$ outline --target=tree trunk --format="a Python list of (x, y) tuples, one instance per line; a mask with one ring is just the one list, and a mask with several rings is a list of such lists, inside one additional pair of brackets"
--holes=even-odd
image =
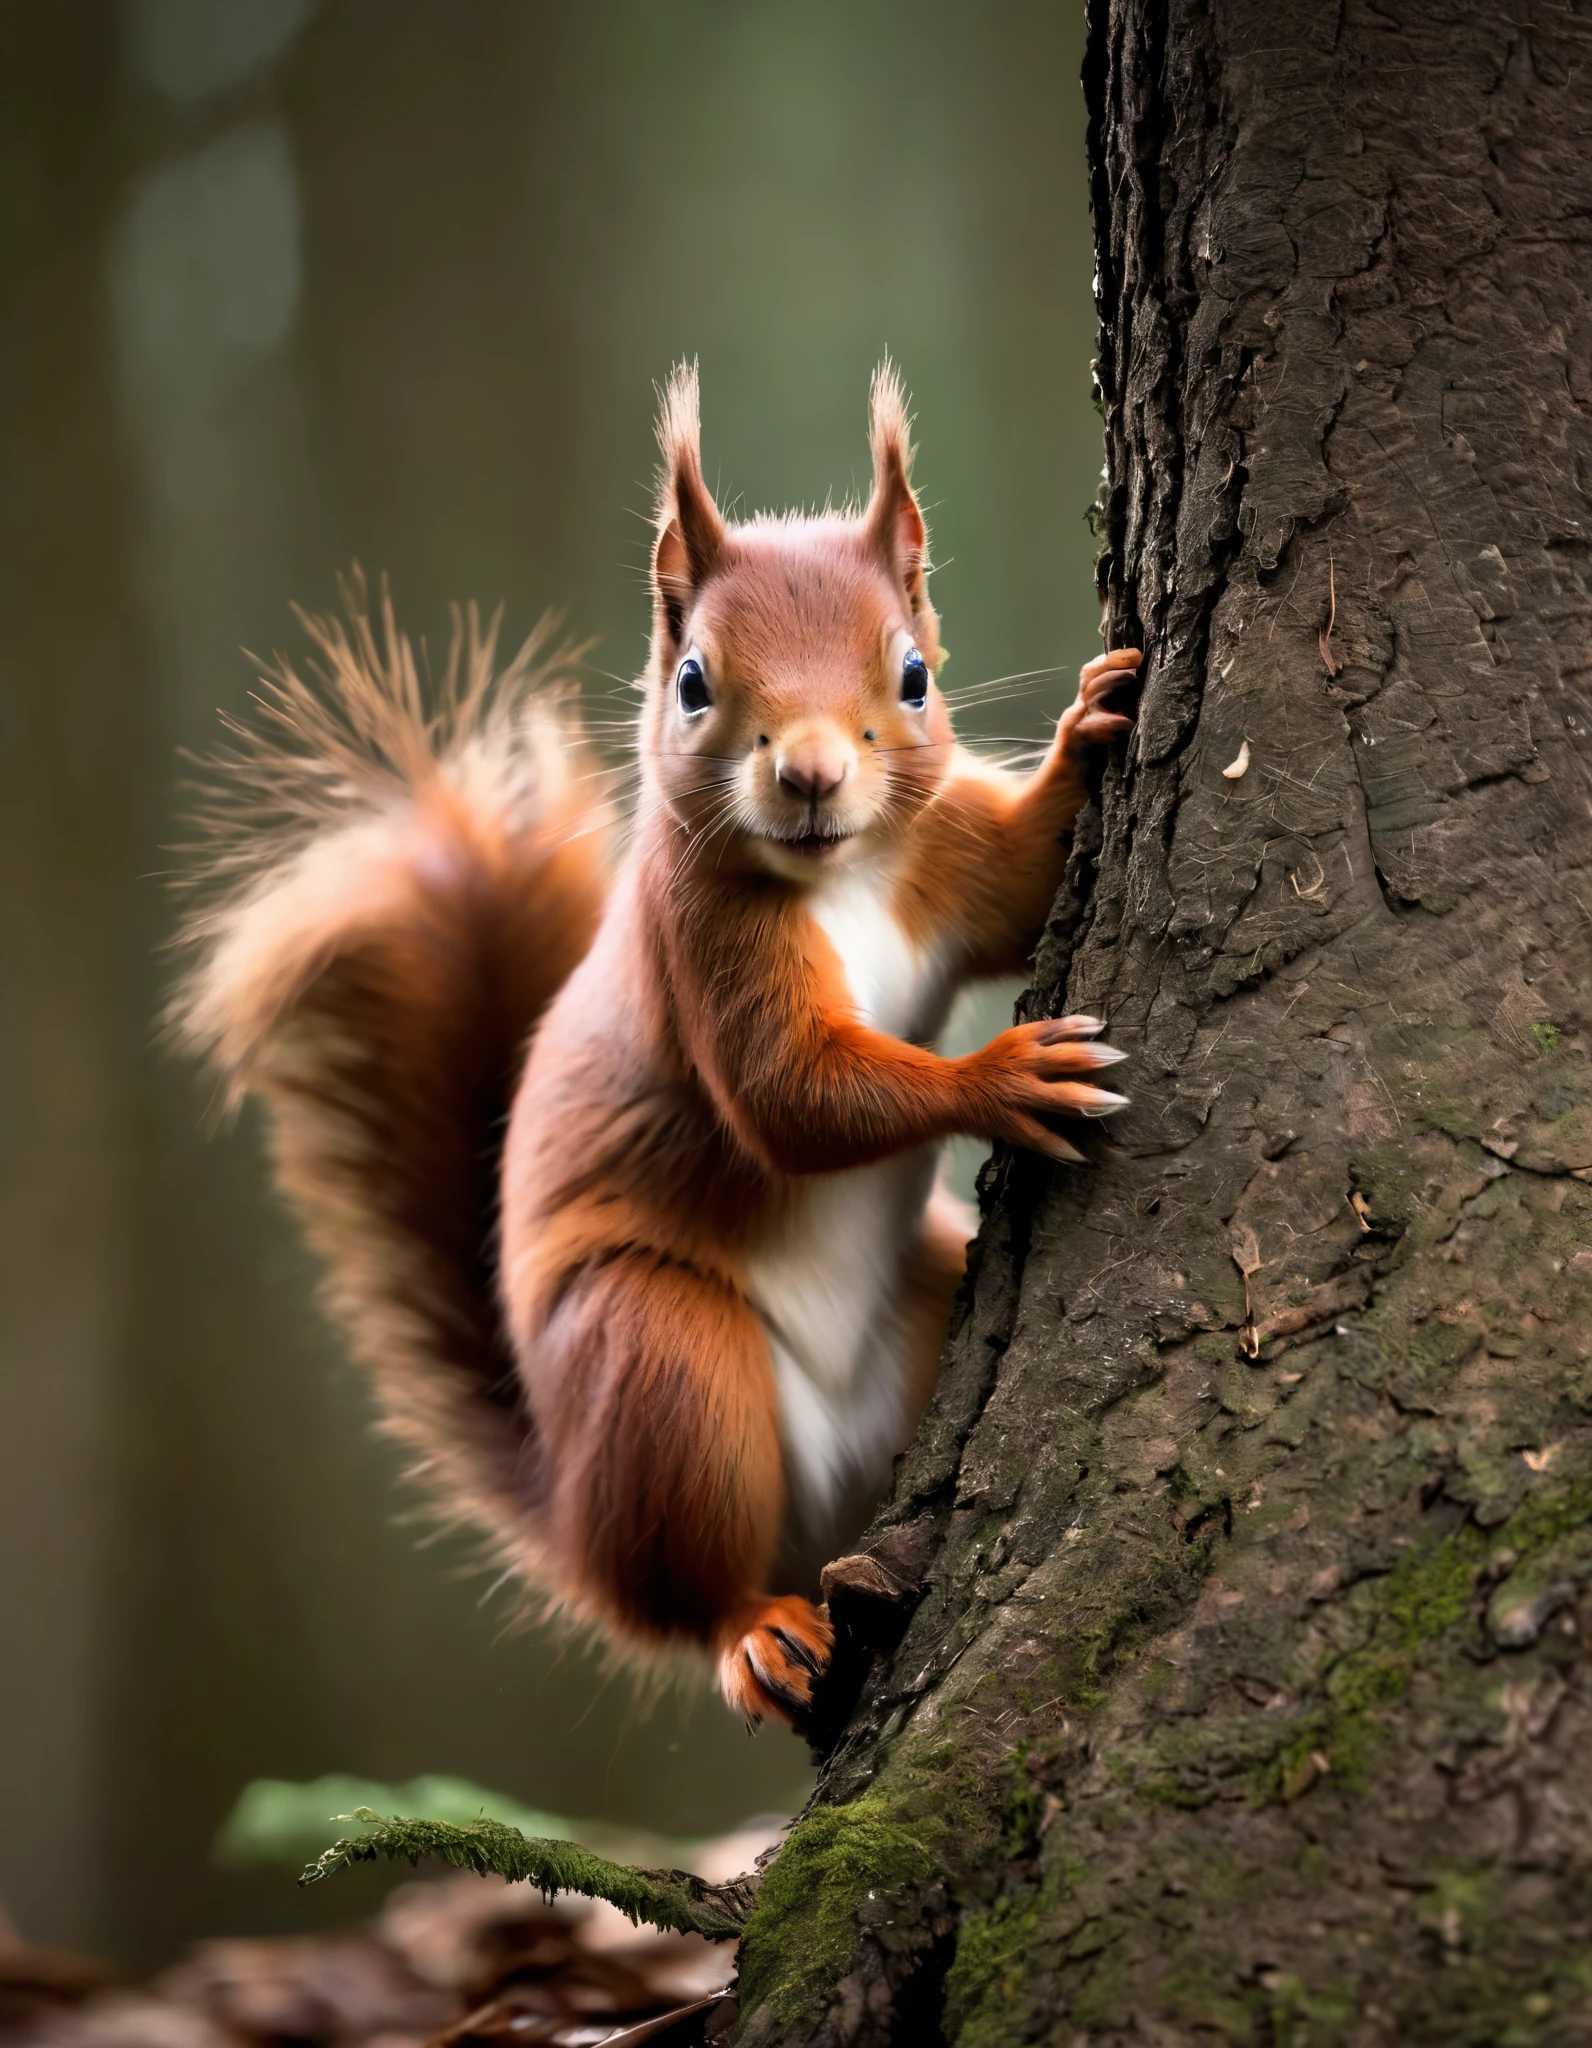
[(1592, 22), (1582, 8), (1453, 0), (1092, 0), (1089, 59), (1107, 474), (1103, 503), (1108, 638), (1148, 649), (1138, 732), (1086, 817), (1025, 1007), (1106, 1016), (1134, 1099), (1085, 1172), (1002, 1156), (938, 1397), (870, 1544), (895, 1579), (925, 1588), (892, 1652), (888, 1603), (836, 1599), (850, 1684), (817, 1798), (769, 1874), (742, 1951), (744, 2043), (1567, 2043), (1592, 2037), (1592, 1694), (1581, 1651), (1592, 1617), (1592, 705), (1587, 477), (1592, 468)]

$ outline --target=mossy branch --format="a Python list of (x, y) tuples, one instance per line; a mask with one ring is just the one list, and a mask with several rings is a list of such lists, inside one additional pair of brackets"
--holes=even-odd
[(417, 1864), (422, 1857), (435, 1857), (457, 1868), (534, 1883), (548, 1900), (563, 1891), (608, 1901), (635, 1922), (643, 1921), (665, 1930), (698, 1934), (715, 1941), (739, 1938), (755, 1900), (758, 1880), (748, 1876), (724, 1885), (712, 1885), (687, 1872), (642, 1869), (612, 1862), (572, 1842), (533, 1838), (500, 1821), (483, 1818), (468, 1825), (379, 1815), (365, 1807), (337, 1818), (367, 1823), (370, 1832), (338, 1840), (304, 1871), (299, 1882), (308, 1886), (359, 1862), (386, 1860)]

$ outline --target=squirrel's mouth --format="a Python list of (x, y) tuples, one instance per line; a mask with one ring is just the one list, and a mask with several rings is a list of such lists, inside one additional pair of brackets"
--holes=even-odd
[(795, 836), (768, 834), (770, 843), (785, 851), (809, 860), (821, 860), (855, 835), (847, 831), (815, 831)]

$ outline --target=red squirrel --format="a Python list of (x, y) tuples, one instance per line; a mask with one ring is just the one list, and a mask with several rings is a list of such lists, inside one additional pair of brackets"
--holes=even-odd
[(640, 788), (622, 857), (612, 858), (604, 781), (571, 705), (527, 654), (494, 678), (491, 636), (471, 627), (429, 713), (408, 642), (351, 604), (352, 626), (309, 620), (321, 657), (309, 683), (282, 664), (210, 791), (212, 897), (190, 926), (198, 961), (179, 1002), (180, 1026), (238, 1096), (256, 1090), (270, 1103), (276, 1172), (326, 1263), (331, 1303), (372, 1375), (385, 1420), (447, 1509), (484, 1527), (508, 1567), (630, 1651), (693, 1644), (715, 1658), (723, 1696), (747, 1720), (800, 1720), (831, 1648), (817, 1570), (859, 1531), (927, 1404), (973, 1224), (935, 1179), (940, 1141), (964, 1133), (1077, 1160), (1048, 1119), (1108, 1114), (1124, 1100), (1089, 1079), (1118, 1058), (1089, 1017), (1022, 1024), (960, 1059), (931, 1049), (960, 985), (1024, 970), (1056, 890), (1084, 792), (1083, 755), (1132, 723), (1105, 702), (1141, 659), (1125, 649), (1092, 660), (1039, 768), (1022, 778), (961, 749), (935, 677), (942, 658), (902, 389), (888, 362), (872, 386), (872, 492), (861, 511), (725, 522), (701, 474), (696, 370), (679, 369), (663, 396), (651, 646), (639, 732)]

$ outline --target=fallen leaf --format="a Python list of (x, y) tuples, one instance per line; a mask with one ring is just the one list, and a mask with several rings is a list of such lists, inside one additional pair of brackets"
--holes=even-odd
[(1253, 1227), (1246, 1222), (1235, 1225), (1230, 1231), (1231, 1254), (1241, 1273), (1247, 1277), (1261, 1268), (1264, 1262), (1261, 1258), (1257, 1235)]
[(1249, 1277), (1265, 1264), (1260, 1255), (1258, 1239), (1253, 1227), (1245, 1222), (1232, 1227), (1230, 1234), (1230, 1249), (1232, 1258), (1243, 1276), (1245, 1295), (1245, 1323), (1240, 1335), (1241, 1348), (1252, 1361), (1259, 1355), (1261, 1340), (1255, 1329)]

